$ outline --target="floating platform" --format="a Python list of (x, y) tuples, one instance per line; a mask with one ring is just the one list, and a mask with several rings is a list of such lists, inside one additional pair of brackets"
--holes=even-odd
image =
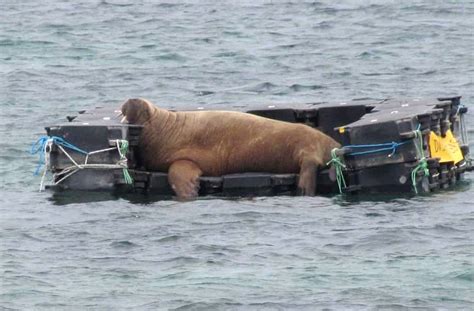
[[(337, 178), (330, 179), (329, 167), (318, 172), (317, 190), (320, 194), (343, 193), (425, 193), (447, 188), (463, 178), (464, 171), (473, 170), (469, 154), (469, 144), (464, 115), (468, 109), (461, 104), (461, 96), (430, 99), (389, 99), (381, 101), (356, 101), (344, 103), (319, 103), (294, 106), (270, 106), (258, 107), (244, 112), (282, 121), (305, 124), (318, 129), (340, 142), (343, 147), (333, 151), (333, 158), (329, 165), (335, 168)], [(141, 129), (138, 125), (120, 123), (119, 111), (105, 108), (95, 108), (66, 118), (66, 122), (46, 127), (47, 136), (43, 137), (33, 146), (32, 153), (40, 152), (40, 165), (44, 164), (41, 186), (59, 190), (70, 190), (135, 192), (171, 196), (173, 192), (168, 183), (166, 173), (146, 171), (138, 159), (138, 145)], [(203, 196), (257, 196), (296, 195), (297, 174), (272, 174), (261, 171), (215, 177), (201, 177), (199, 194)], [(46, 185), (47, 172), (52, 173), (52, 182)], [(201, 106), (185, 110), (204, 110)]]

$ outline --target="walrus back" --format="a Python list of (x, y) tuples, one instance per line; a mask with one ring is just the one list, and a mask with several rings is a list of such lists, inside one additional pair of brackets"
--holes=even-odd
[(199, 124), (191, 124), (193, 132), (192, 143), (200, 142), (196, 145), (204, 150), (212, 150), (212, 154), (216, 157), (215, 161), (222, 163), (220, 172), (213, 169), (209, 173), (216, 175), (252, 171), (280, 173), (297, 173), (303, 157), (311, 157), (322, 165), (329, 159), (330, 150), (339, 145), (334, 140), (323, 133), (306, 125), (267, 119), (259, 116), (236, 112), (226, 112), (212, 111), (208, 113), (199, 112), (193, 113), (195, 118), (190, 117), (190, 122)]

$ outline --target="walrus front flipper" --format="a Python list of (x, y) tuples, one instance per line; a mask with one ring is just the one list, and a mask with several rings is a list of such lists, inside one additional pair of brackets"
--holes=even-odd
[(318, 165), (312, 161), (306, 160), (301, 165), (298, 184), (298, 195), (314, 196), (316, 192), (316, 178)]
[(168, 181), (171, 187), (174, 191), (179, 199), (191, 199), (198, 196), (199, 186), (199, 178), (202, 174), (201, 170), (194, 162), (186, 160), (180, 160), (173, 162), (169, 168), (168, 175)]

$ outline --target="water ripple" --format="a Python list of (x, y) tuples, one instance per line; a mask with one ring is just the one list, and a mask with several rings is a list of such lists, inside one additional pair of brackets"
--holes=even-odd
[[(465, 175), (467, 180), (451, 190), (421, 197), (376, 195), (318, 197), (312, 198), (284, 197), (225, 200), (214, 198), (183, 203), (150, 196), (71, 192), (57, 193), (37, 193), (39, 178), (32, 175), (38, 159), (27, 154), (31, 142), (44, 133), (43, 127), (64, 120), (64, 116), (98, 105), (116, 107), (129, 97), (147, 97), (164, 108), (215, 107), (222, 109), (245, 109), (271, 103), (282, 104), (345, 101), (355, 98), (383, 99), (389, 97), (435, 97), (460, 93), (471, 112), (473, 105), (473, 7), (471, 2), (419, 1), (412, 3), (373, 1), (252, 1), (216, 3), (212, 1), (165, 2), (117, 0), (60, 2), (59, 1), (2, 1), (2, 26), (0, 30), (0, 119), (1, 147), (0, 245), (2, 276), (0, 308), (8, 310), (53, 309), (165, 309), (196, 310), (221, 309), (252, 310), (363, 310), (392, 309), (459, 310), (472, 308), (472, 245), (474, 211), (471, 200), (473, 172)], [(474, 133), (472, 113), (466, 116), (470, 136)]]

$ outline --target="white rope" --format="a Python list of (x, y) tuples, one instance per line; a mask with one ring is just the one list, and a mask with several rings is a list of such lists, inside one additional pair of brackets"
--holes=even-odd
[(121, 149), (119, 144), (119, 140), (116, 140), (116, 147), (119, 153), (120, 157), (121, 160), (125, 159), (126, 161), (126, 159), (125, 155), (122, 154)]
[(72, 163), (73, 161), (74, 165), (79, 166), (79, 164), (77, 164), (75, 160), (69, 155), (61, 145), (58, 145), (58, 146), (63, 152), (71, 161)]
[(44, 150), (44, 155), (45, 163), (41, 179), (40, 184), (39, 192), (40, 190), (40, 192), (44, 190), (44, 183), (47, 171), (50, 164), (50, 153), (52, 148), (53, 140), (52, 138), (51, 138), (47, 140)]
[[(89, 157), (89, 155), (91, 155), (99, 153), (108, 151), (113, 150), (116, 148), (114, 147), (112, 148), (108, 148), (95, 151), (89, 152), (86, 156), (84, 164), (87, 164)], [(120, 150), (118, 146), (118, 143), (117, 144), (117, 149), (119, 150), (119, 154), (121, 155)], [(116, 141), (118, 142), (118, 140)]]
[(467, 128), (465, 123), (465, 119), (464, 114), (460, 114), (460, 120), (459, 118), (460, 125), (461, 139), (463, 144), (467, 144), (469, 142)]
[[(99, 150), (93, 151), (87, 153), (83, 164), (78, 164), (72, 157), (61, 145), (57, 145), (60, 150), (66, 155), (73, 164), (72, 165), (61, 170), (60, 172), (53, 174), (53, 180), (58, 177), (63, 176), (52, 184), (57, 185), (65, 180), (74, 174), (83, 169), (127, 169), (127, 159), (125, 155), (123, 155), (120, 149), (120, 140), (116, 139), (116, 147), (107, 148)], [(88, 164), (89, 156), (100, 153), (110, 151), (117, 149), (120, 156), (120, 160), (115, 164)], [(45, 164), (40, 184), (40, 192), (44, 190), (44, 182), (47, 171), (50, 166), (50, 155), (54, 139), (48, 139), (46, 145), (44, 149), (44, 156)]]
[[(70, 172), (69, 173), (65, 175), (65, 176), (58, 180), (59, 181), (54, 182), (54, 185), (58, 185), (58, 184), (72, 175), (79, 171), (79, 169), (75, 168), (74, 169), (68, 170), (64, 174), (68, 172)], [(62, 171), (61, 170), (61, 174), (53, 175), (53, 181), (57, 175), (58, 176), (62, 175), (63, 171), (67, 170), (66, 169)]]

